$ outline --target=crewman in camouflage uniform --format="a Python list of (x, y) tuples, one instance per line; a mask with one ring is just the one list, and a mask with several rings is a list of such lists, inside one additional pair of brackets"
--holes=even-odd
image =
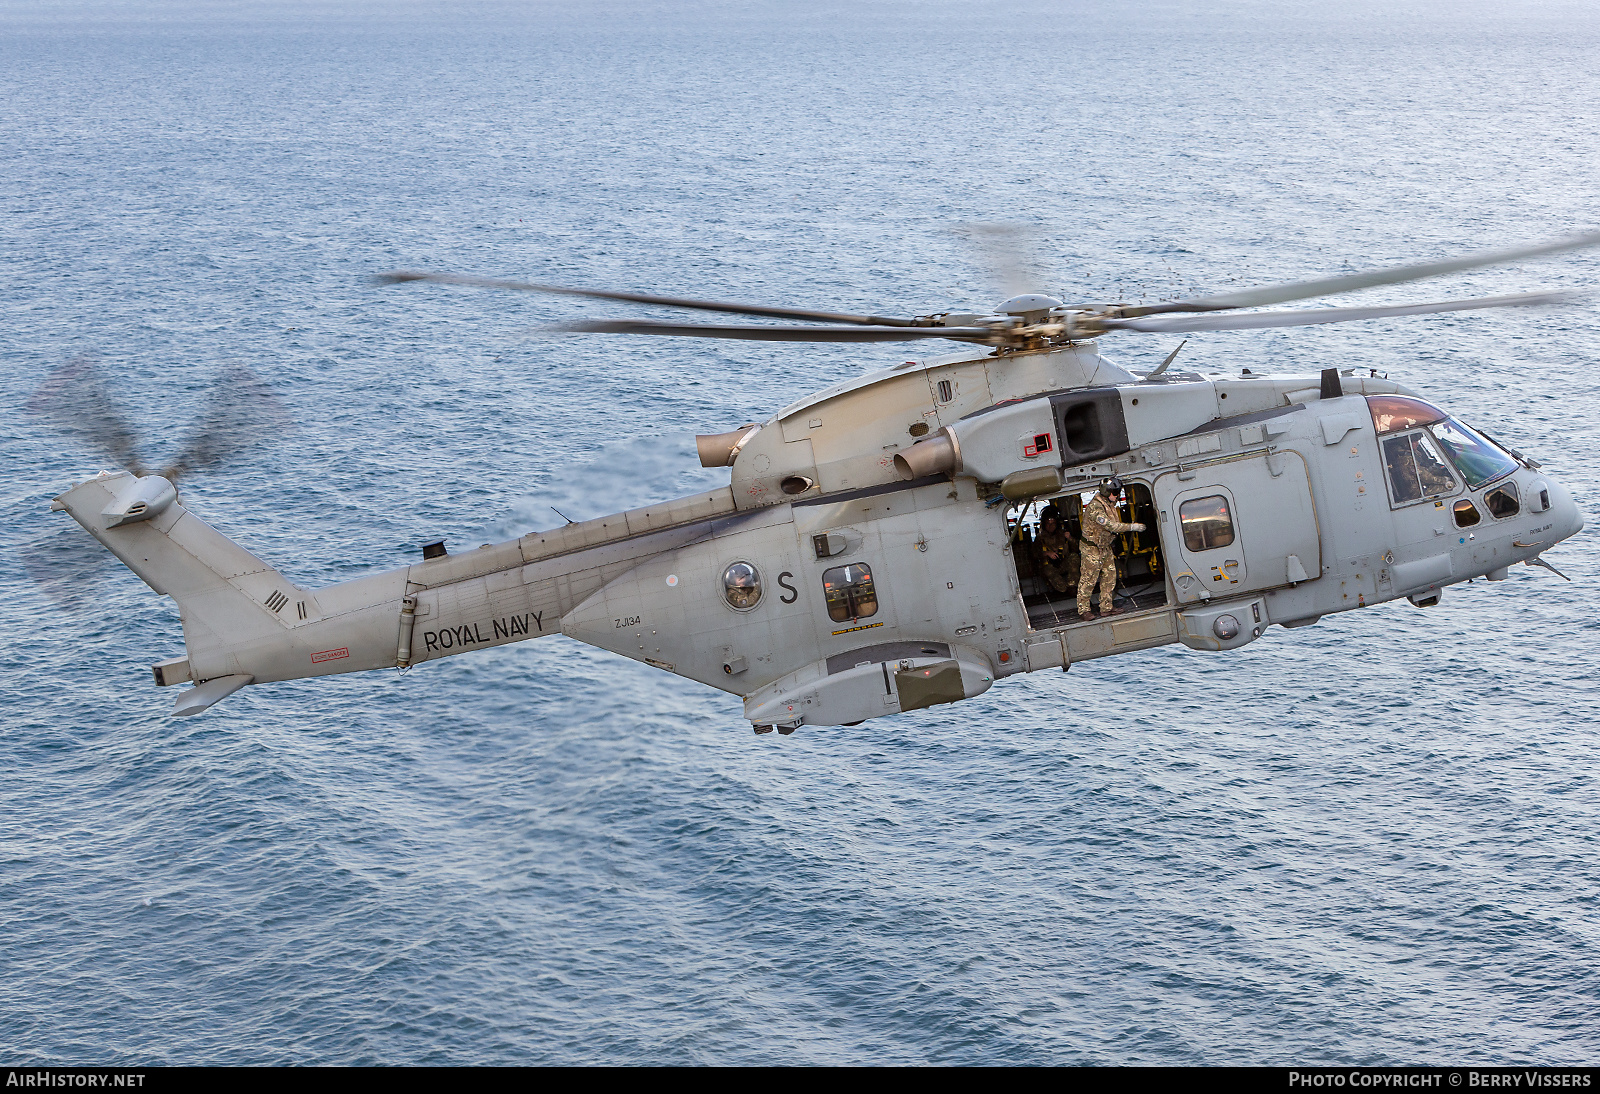
[(1059, 518), (1059, 514), (1053, 505), (1044, 510), (1040, 534), (1035, 544), (1040, 556), (1040, 567), (1043, 575), (1051, 588), (1058, 593), (1068, 593), (1077, 584), (1079, 576), (1079, 560), (1077, 554), (1071, 549), (1072, 537)]
[(1095, 586), (1099, 584), (1101, 615), (1120, 614), (1121, 610), (1115, 607), (1114, 594), (1117, 578), (1113, 543), (1116, 534), (1146, 529), (1142, 523), (1126, 523), (1119, 520), (1120, 515), (1112, 499), (1121, 494), (1123, 487), (1120, 478), (1112, 477), (1101, 482), (1093, 498), (1083, 506), (1080, 521), (1082, 533), (1081, 551), (1082, 561), (1077, 596), (1077, 610), (1083, 620), (1093, 620), (1097, 617), (1091, 609)]

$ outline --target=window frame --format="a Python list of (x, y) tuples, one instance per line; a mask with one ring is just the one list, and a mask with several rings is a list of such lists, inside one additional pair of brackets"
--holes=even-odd
[[(755, 610), (761, 603), (764, 598), (764, 588), (759, 567), (745, 559), (737, 559), (724, 567), (721, 577), (724, 603), (729, 609), (743, 613)], [(754, 579), (754, 598), (750, 603), (743, 605), (734, 603), (731, 595), (738, 586), (730, 585), (730, 577), (735, 567), (747, 567)]]
[[(1512, 519), (1520, 515), (1522, 511), (1520, 492), (1514, 479), (1498, 481), (1485, 490), (1482, 496), (1483, 506), (1491, 518), (1497, 521)], [(1506, 493), (1513, 503), (1512, 510), (1503, 514), (1497, 513), (1494, 505), (1488, 499), (1498, 493)]]
[[(868, 563), (852, 562), (826, 569), (821, 576), (825, 609), (830, 620), (837, 623), (852, 623), (875, 616), (882, 607), (875, 578)], [(850, 614), (836, 615), (835, 608), (842, 600), (834, 594), (833, 584), (840, 580), (839, 588), (844, 590), (842, 601)], [(864, 605), (867, 598), (859, 595), (856, 591), (865, 587), (870, 600), (871, 610), (863, 613), (857, 610)], [(850, 570), (863, 570), (864, 578), (851, 579)], [(844, 578), (836, 579), (831, 576), (842, 572)]]
[[(1178, 530), (1186, 552), (1197, 554), (1226, 548), (1234, 545), (1238, 538), (1237, 528), (1232, 511), (1232, 499), (1225, 494), (1217, 493), (1184, 500), (1178, 504)], [(1221, 503), (1221, 511), (1227, 526), (1228, 537), (1225, 541), (1199, 545), (1195, 544), (1190, 535), (1190, 520), (1185, 513), (1190, 507), (1208, 501), (1217, 501)], [(1202, 524), (1202, 519), (1196, 519), (1193, 523), (1198, 527)]]
[[(1439, 442), (1423, 426), (1391, 433), (1380, 436), (1378, 454), (1383, 466), (1383, 473), (1391, 509), (1400, 509), (1443, 500), (1461, 491), (1463, 486), (1459, 472), (1441, 450)], [(1403, 500), (1399, 498), (1394, 468), (1390, 464), (1389, 445), (1403, 441), (1418, 495)], [(1449, 481), (1448, 487), (1435, 488), (1431, 493), (1423, 483), (1416, 455), (1419, 443), (1426, 448), (1429, 454), (1444, 471)]]

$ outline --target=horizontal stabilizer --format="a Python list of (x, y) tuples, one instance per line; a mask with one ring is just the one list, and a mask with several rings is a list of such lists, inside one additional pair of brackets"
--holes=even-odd
[(172, 717), (186, 717), (200, 713), (252, 682), (255, 677), (248, 675), (231, 675), (212, 679), (180, 694), (173, 710)]

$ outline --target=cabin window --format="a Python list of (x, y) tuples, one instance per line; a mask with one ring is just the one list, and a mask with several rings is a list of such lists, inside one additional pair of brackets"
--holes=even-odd
[(1414, 433), (1406, 436), (1389, 438), (1383, 441), (1383, 452), (1394, 504), (1401, 505), (1451, 492), (1456, 488), (1456, 483), (1434, 445), (1424, 434)]
[(1481, 515), (1471, 501), (1467, 499), (1463, 499), (1455, 503), (1453, 510), (1455, 523), (1459, 527), (1469, 527), (1480, 523)]
[(1486, 494), (1484, 498), (1484, 503), (1494, 517), (1500, 519), (1516, 515), (1520, 510), (1518, 493), (1515, 482), (1508, 482)]
[(878, 610), (878, 603), (870, 567), (862, 564), (851, 564), (823, 571), (822, 579), (829, 618), (836, 622), (846, 622), (875, 615)]
[(1235, 537), (1228, 500), (1219, 494), (1183, 502), (1178, 512), (1186, 549), (1199, 552), (1231, 545)]
[(723, 581), (727, 603), (736, 610), (745, 611), (756, 607), (762, 597), (762, 588), (759, 573), (754, 566), (746, 562), (736, 562), (727, 567), (723, 576)]

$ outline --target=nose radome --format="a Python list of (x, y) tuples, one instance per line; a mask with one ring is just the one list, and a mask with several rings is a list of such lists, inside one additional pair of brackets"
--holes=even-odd
[(1557, 519), (1558, 527), (1564, 526), (1567, 530), (1558, 537), (1563, 540), (1577, 534), (1585, 525), (1585, 519), (1570, 491), (1563, 485), (1553, 482), (1550, 487), (1552, 491), (1552, 510)]

